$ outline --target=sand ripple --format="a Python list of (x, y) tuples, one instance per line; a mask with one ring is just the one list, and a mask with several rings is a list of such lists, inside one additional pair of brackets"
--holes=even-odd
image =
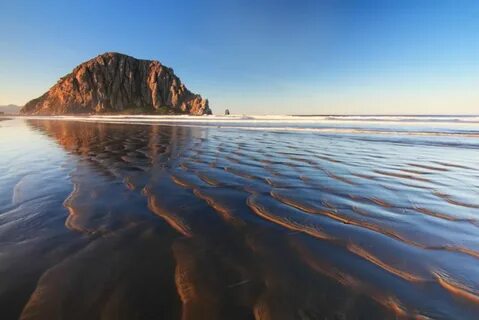
[[(41, 148), (24, 143), (27, 152), (8, 146), (14, 155), (0, 163), (0, 183), (4, 192), (0, 194), (0, 276), (0, 281), (0, 307), (9, 318), (109, 319), (114, 318), (175, 319), (448, 319), (477, 319), (479, 314), (479, 241), (477, 235), (479, 224), (479, 154), (477, 148), (460, 148), (457, 140), (447, 144), (437, 137), (412, 137), (349, 132), (343, 134), (283, 132), (178, 126), (128, 125), (35, 120), (18, 124)], [(56, 156), (58, 161), (51, 166), (35, 158), (36, 152), (43, 157)], [(9, 169), (9, 162), (17, 159), (21, 164), (17, 173)], [(38, 176), (49, 185), (43, 191)]]

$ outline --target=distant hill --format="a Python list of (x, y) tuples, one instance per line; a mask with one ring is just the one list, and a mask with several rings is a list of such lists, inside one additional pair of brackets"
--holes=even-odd
[(119, 53), (108, 52), (79, 65), (69, 74), (63, 77), (47, 92), (40, 97), (32, 100), (25, 105), (20, 112), (24, 114), (43, 115), (109, 113), (168, 114), (189, 114), (196, 115), (211, 114), (207, 99), (189, 91), (171, 69), (154, 60), (141, 60)]
[(10, 105), (0, 105), (0, 112), (11, 114), (18, 114), (22, 108), (23, 107), (12, 104), (8, 104)]

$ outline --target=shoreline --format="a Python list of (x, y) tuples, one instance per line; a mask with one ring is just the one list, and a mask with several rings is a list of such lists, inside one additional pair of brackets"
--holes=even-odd
[(200, 127), (217, 127), (227, 129), (235, 129), (277, 132), (289, 132), (323, 134), (356, 134), (371, 135), (441, 137), (479, 139), (479, 117), (443, 117), (439, 118), (434, 116), (420, 119), (416, 116), (412, 117), (404, 117), (388, 116), (369, 118), (359, 118), (355, 116), (346, 117), (326, 116), (305, 117), (273, 115), (231, 115), (227, 116), (207, 115), (200, 116), (184, 115), (169, 116), (135, 115), (99, 115), (77, 116), (70, 115), (56, 116), (36, 116), (21, 115), (8, 118), (15, 119), (38, 120), (71, 121), (98, 123), (147, 125), (157, 124), (162, 125)]

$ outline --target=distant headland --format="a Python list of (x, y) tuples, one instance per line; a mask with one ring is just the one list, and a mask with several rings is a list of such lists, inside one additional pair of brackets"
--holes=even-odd
[(119, 53), (107, 52), (79, 65), (69, 74), (61, 78), (51, 89), (41, 96), (28, 102), (21, 110), (21, 114), (36, 115), (94, 114), (124, 113), (129, 114), (180, 114), (203, 115), (212, 113), (207, 100), (189, 91), (171, 69), (154, 60), (142, 60)]
[(5, 114), (18, 114), (20, 111), (22, 107), (12, 104), (8, 104), (10, 105), (0, 105), (0, 115)]

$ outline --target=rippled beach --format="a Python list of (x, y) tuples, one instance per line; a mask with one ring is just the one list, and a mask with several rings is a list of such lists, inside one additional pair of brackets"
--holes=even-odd
[(479, 119), (475, 117), (367, 117), (211, 118), (192, 121), (188, 118), (120, 117), (86, 118), (17, 118), (0, 120), (0, 319), (416, 319), (479, 319)]

